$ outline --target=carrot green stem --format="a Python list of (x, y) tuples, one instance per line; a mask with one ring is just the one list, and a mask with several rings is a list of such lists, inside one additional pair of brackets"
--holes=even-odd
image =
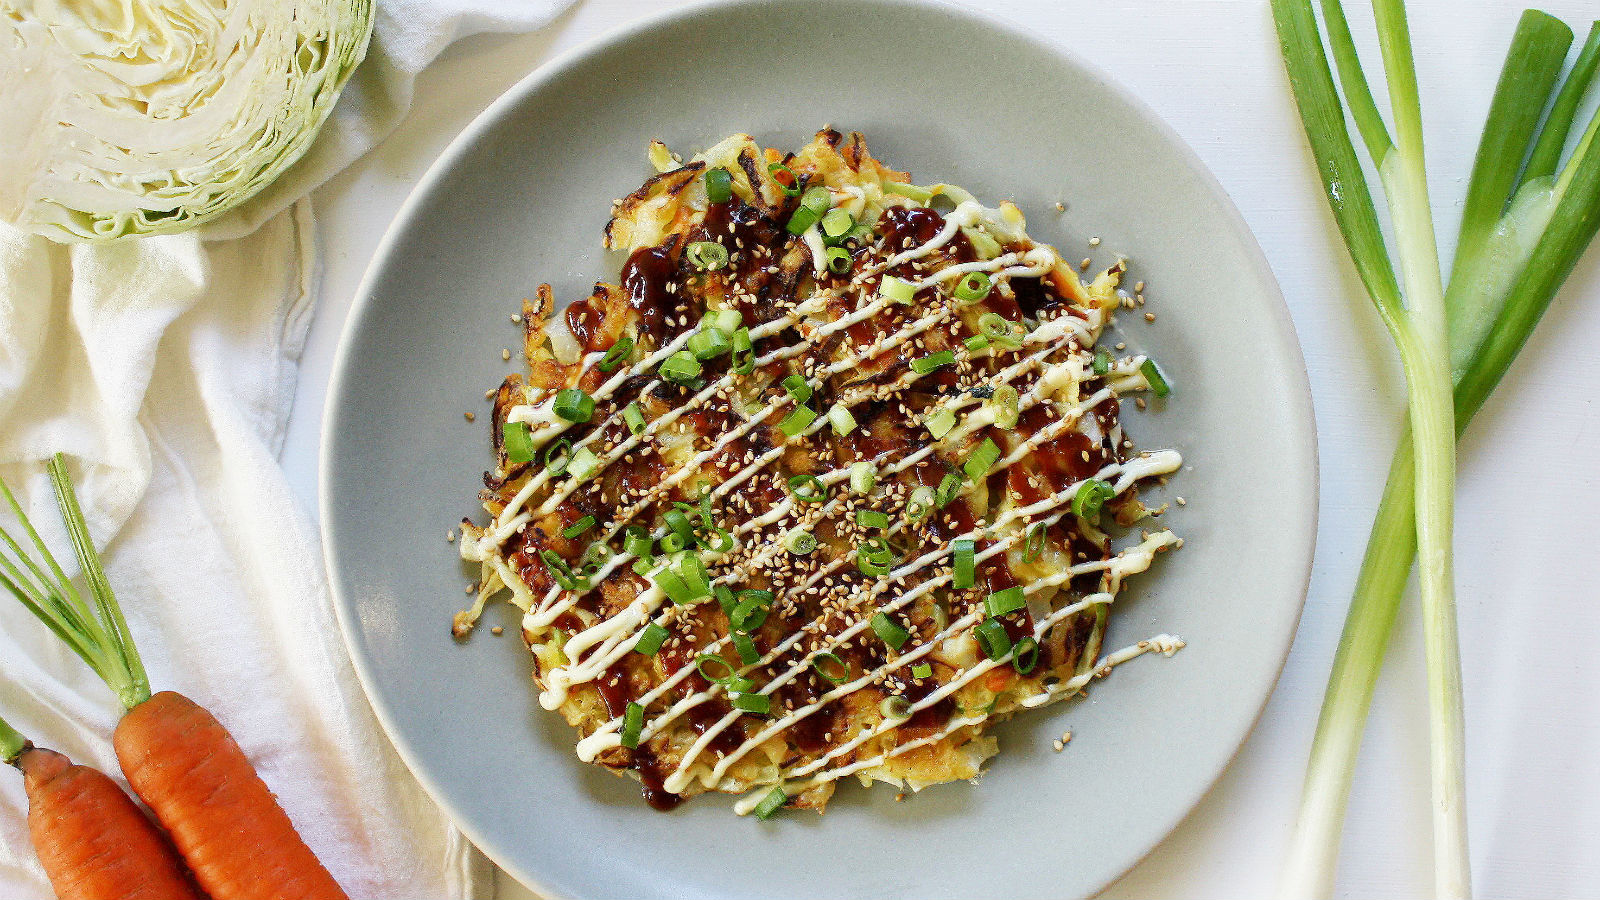
[(4, 719), (0, 717), (0, 762), (11, 765), (29, 745), (28, 739), (7, 723)]
[(48, 467), (59, 510), (64, 518), (93, 606), (87, 603), (55, 558), (4, 481), (0, 479), (0, 492), (32, 546), (31, 551), (0, 526), (0, 586), (8, 591), (96, 672), (128, 710), (151, 697), (147, 675), (90, 535), (62, 455), (56, 454)]

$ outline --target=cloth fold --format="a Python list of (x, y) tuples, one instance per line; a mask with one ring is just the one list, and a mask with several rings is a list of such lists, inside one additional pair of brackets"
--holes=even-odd
[[(62, 246), (0, 224), (0, 469), (51, 546), (71, 558), (42, 466), (52, 452), (68, 453), (90, 525), (155, 687), (186, 692), (227, 724), (310, 844), (353, 898), (488, 896), (490, 868), (420, 789), (384, 737), (361, 691), (337, 631), (312, 520), (296, 503), (277, 460), (294, 394), (297, 363), (316, 301), (317, 243), (308, 192), (371, 148), (396, 126), (411, 103), (414, 76), (454, 40), (475, 32), (528, 30), (544, 24), (566, 7), (564, 0), (394, 0), (380, 3), (372, 47), (310, 153), (261, 196), (198, 232), (97, 245)], [(65, 647), (9, 597), (0, 596), (0, 714), (33, 739), (116, 776), (109, 735), (121, 711), (115, 698)], [(48, 897), (52, 894), (28, 840), (21, 779), (0, 773), (0, 897)]]

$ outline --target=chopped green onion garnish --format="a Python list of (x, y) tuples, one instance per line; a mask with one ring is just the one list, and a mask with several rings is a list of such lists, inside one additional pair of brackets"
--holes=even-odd
[(716, 327), (706, 326), (698, 330), (688, 338), (686, 347), (696, 360), (710, 360), (731, 350), (732, 344), (728, 335)]
[(881, 536), (871, 538), (857, 545), (858, 555), (881, 565), (893, 562), (893, 553), (886, 540)]
[(800, 202), (800, 208), (809, 210), (819, 219), (827, 212), (832, 204), (832, 196), (830, 191), (827, 187), (819, 185), (808, 188), (804, 193)]
[(899, 650), (909, 639), (910, 635), (908, 631), (883, 612), (877, 612), (870, 621), (870, 626), (878, 637), (892, 649)]
[(811, 210), (802, 206), (793, 213), (786, 226), (789, 233), (797, 236), (803, 234), (818, 222), (819, 216)]
[(787, 488), (797, 501), (804, 503), (819, 503), (826, 499), (827, 495), (826, 488), (817, 476), (806, 474), (791, 476), (787, 481)]
[(726, 247), (718, 242), (710, 241), (691, 242), (686, 249), (685, 254), (690, 263), (698, 269), (703, 270), (719, 270), (729, 263), (729, 253)]
[(909, 717), (912, 711), (912, 704), (907, 698), (901, 695), (891, 695), (884, 698), (880, 705), (880, 711), (885, 719), (903, 719)]
[(595, 524), (595, 518), (590, 515), (585, 515), (569, 526), (562, 530), (562, 536), (569, 539), (577, 537), (586, 531)]
[(1015, 643), (1014, 648), (1013, 666), (1016, 672), (1021, 675), (1027, 675), (1037, 666), (1040, 650), (1037, 640), (1030, 636), (1024, 636)]
[(1022, 346), (1027, 329), (1019, 323), (1013, 322), (994, 312), (988, 312), (979, 317), (978, 324), (980, 332), (994, 344), (1011, 349), (1016, 349)]
[(571, 457), (571, 442), (566, 438), (561, 438), (545, 447), (542, 458), (544, 469), (554, 476), (562, 475), (568, 467)]
[(699, 674), (710, 682), (717, 684), (726, 684), (736, 678), (736, 671), (732, 664), (722, 657), (713, 653), (706, 652), (697, 656), (695, 663), (696, 669)]
[(650, 572), (654, 567), (654, 562), (653, 558), (639, 558), (634, 561), (631, 567), (633, 572), (639, 576), (648, 578)]
[(992, 287), (992, 281), (987, 274), (980, 272), (971, 272), (959, 279), (953, 291), (955, 298), (965, 303), (974, 303), (983, 299), (989, 294)]
[(1091, 370), (1094, 375), (1102, 376), (1107, 374), (1110, 370), (1112, 362), (1111, 354), (1104, 350), (1097, 350), (1093, 356), (1091, 366)]
[(732, 694), (731, 701), (732, 706), (739, 710), (761, 715), (767, 715), (771, 709), (771, 700), (768, 695), (757, 693), (742, 693)]
[(988, 595), (985, 600), (985, 608), (989, 616), (996, 617), (1014, 612), (1026, 606), (1026, 598), (1023, 589), (1019, 586), (1014, 586)]
[(818, 223), (831, 206), (831, 192), (824, 186), (815, 186), (806, 190), (802, 196), (800, 204), (792, 215), (787, 227), (790, 234), (799, 235)]
[(997, 386), (991, 398), (987, 402), (994, 410), (994, 422), (996, 426), (1006, 430), (1014, 429), (1018, 425), (1020, 400), (1019, 393), (1015, 387), (1008, 385)]
[(631, 434), (636, 436), (642, 434), (646, 427), (646, 423), (640, 407), (635, 403), (630, 403), (623, 411), (623, 418)]
[(682, 551), (688, 547), (692, 539), (681, 534), (675, 533), (670, 533), (662, 537), (661, 542), (661, 547), (664, 552), (668, 554), (676, 553)]
[(803, 375), (793, 374), (783, 378), (782, 386), (788, 395), (797, 403), (803, 403), (811, 397), (813, 392), (809, 383)]
[(639, 637), (634, 646), (634, 651), (646, 656), (654, 656), (660, 649), (669, 635), (668, 630), (656, 623), (651, 622), (642, 630)]
[(699, 599), (711, 596), (712, 592), (708, 572), (704, 563), (696, 553), (686, 553), (678, 564), (678, 573), (693, 594), (693, 599)]
[(754, 368), (755, 357), (751, 335), (747, 327), (740, 327), (732, 335), (732, 369), (735, 374), (745, 375), (751, 373)]
[(981, 648), (988, 659), (997, 660), (1004, 657), (1011, 649), (1012, 643), (1003, 625), (994, 619), (987, 619), (974, 628), (974, 632)]
[(886, 181), (882, 183), (884, 192), (904, 196), (916, 202), (926, 204), (934, 195), (934, 189), (906, 183)]
[(856, 562), (859, 571), (864, 575), (871, 578), (882, 578), (888, 575), (891, 569), (891, 565), (876, 560), (865, 555), (858, 554)]
[(587, 579), (580, 575), (575, 575), (565, 560), (551, 550), (546, 549), (540, 552), (540, 557), (552, 577), (562, 589), (570, 591), (587, 590), (589, 585)]
[(717, 585), (714, 589), (714, 595), (719, 605), (725, 614), (730, 614), (737, 603), (734, 595), (731, 589), (725, 585)]
[(779, 428), (786, 437), (795, 437), (808, 428), (816, 420), (816, 413), (807, 406), (799, 406), (779, 423)]
[(1147, 358), (1141, 365), (1140, 371), (1146, 379), (1153, 394), (1160, 399), (1170, 394), (1170, 388), (1167, 382), (1159, 371), (1154, 361)]
[(609, 373), (613, 371), (629, 358), (635, 346), (635, 342), (631, 337), (623, 336), (616, 341), (606, 352), (597, 365), (601, 372)]
[(878, 291), (879, 297), (885, 298), (895, 303), (904, 304), (910, 304), (914, 302), (916, 288), (912, 283), (894, 276), (884, 275), (881, 280)]
[(912, 360), (911, 367), (914, 372), (920, 375), (928, 374), (942, 366), (954, 364), (956, 360), (953, 351), (947, 350), (942, 350), (927, 356)]
[(975, 354), (988, 349), (990, 345), (990, 341), (982, 335), (975, 335), (965, 339), (964, 344), (969, 353)]
[(630, 555), (643, 559), (650, 559), (653, 555), (654, 542), (647, 530), (640, 526), (633, 525), (625, 528), (624, 551)]
[(835, 208), (828, 211), (821, 219), (821, 229), (826, 238), (836, 241), (841, 240), (850, 230), (855, 223), (854, 219), (844, 208)]
[(958, 416), (953, 410), (946, 407), (942, 407), (926, 420), (924, 425), (934, 439), (939, 440), (945, 437), (957, 424)]
[(1037, 559), (1041, 554), (1045, 543), (1047, 528), (1045, 523), (1041, 522), (1035, 524), (1028, 529), (1026, 539), (1026, 546), (1024, 558), (1024, 562), (1031, 562)]
[(890, 521), (887, 513), (878, 510), (858, 509), (856, 515), (856, 520), (859, 525), (869, 528), (887, 529)]
[(811, 662), (812, 668), (823, 678), (835, 684), (840, 684), (847, 680), (849, 673), (848, 667), (840, 657), (831, 652), (824, 652), (816, 655)]
[(601, 460), (587, 447), (582, 447), (574, 452), (567, 468), (568, 473), (575, 481), (580, 482), (586, 480), (595, 473), (599, 466)]
[(808, 555), (817, 549), (817, 539), (808, 531), (797, 529), (788, 533), (786, 540), (786, 549), (792, 554), (803, 556)]
[(638, 747), (643, 726), (644, 707), (639, 703), (630, 701), (626, 706), (622, 724), (620, 730), (619, 739), (622, 746), (630, 749)]
[(930, 663), (922, 662), (912, 666), (911, 671), (913, 677), (920, 679), (932, 677), (932, 667)]
[(744, 665), (753, 665), (759, 660), (760, 654), (752, 639), (746, 634), (736, 632), (731, 635), (731, 642)]
[(923, 485), (913, 490), (906, 507), (907, 518), (913, 523), (918, 522), (927, 517), (935, 507), (936, 495), (933, 488)]
[(857, 422), (848, 407), (836, 402), (828, 411), (828, 419), (836, 434), (847, 435), (857, 427)]
[(714, 514), (712, 504), (712, 486), (707, 482), (700, 482), (700, 497), (698, 509), (703, 526), (711, 527), (714, 523)]
[(954, 556), (954, 569), (951, 583), (954, 588), (961, 589), (972, 588), (975, 583), (975, 541), (968, 539), (954, 540), (951, 545)]
[(998, 460), (1001, 454), (998, 447), (991, 438), (985, 438), (978, 448), (969, 456), (964, 465), (963, 469), (968, 478), (975, 482), (981, 480)]
[(1115, 488), (1107, 482), (1099, 479), (1089, 479), (1081, 484), (1073, 497), (1072, 510), (1075, 515), (1087, 519), (1093, 519), (1099, 514), (1105, 501), (1115, 495)]
[(702, 326), (714, 327), (730, 335), (743, 325), (742, 315), (736, 310), (726, 309), (708, 310), (702, 318)]
[(554, 412), (563, 419), (575, 423), (586, 423), (592, 418), (595, 405), (594, 399), (581, 389), (569, 388), (558, 391), (553, 406)]
[(788, 796), (782, 786), (773, 789), (754, 809), (754, 813), (759, 820), (767, 820), (788, 803)]
[(876, 467), (869, 461), (859, 461), (852, 464), (850, 471), (850, 488), (855, 494), (866, 495), (872, 491), (876, 481)]
[(832, 273), (840, 275), (846, 274), (851, 271), (853, 263), (849, 252), (842, 247), (835, 246), (827, 249), (824, 260), (826, 268)]
[(705, 174), (705, 181), (707, 198), (710, 203), (725, 203), (730, 201), (732, 197), (732, 190), (731, 186), (732, 178), (731, 173), (725, 168), (711, 168)]
[(687, 540), (692, 539), (692, 526), (684, 512), (678, 509), (670, 509), (663, 514), (663, 522), (669, 531)]
[(737, 543), (732, 534), (726, 529), (718, 527), (711, 527), (709, 531), (714, 540), (703, 540), (703, 544), (707, 549), (717, 553), (727, 553), (734, 549)]
[(580, 559), (580, 566), (586, 570), (596, 572), (611, 558), (613, 554), (609, 546), (602, 541), (595, 541), (588, 546)]
[(770, 602), (764, 603), (752, 598), (740, 601), (729, 616), (730, 626), (735, 632), (748, 633), (757, 629), (763, 624), (770, 610)]
[(699, 376), (702, 370), (701, 363), (691, 351), (681, 350), (672, 354), (660, 367), (660, 375), (667, 380), (677, 384), (687, 384)]
[[(769, 164), (768, 170), (774, 181), (781, 189), (785, 195), (791, 197), (797, 196), (801, 193), (800, 179), (793, 171), (783, 164), (777, 162)], [(786, 182), (782, 176), (788, 176)]]
[(508, 460), (512, 462), (531, 462), (535, 454), (529, 426), (524, 422), (505, 422), (502, 428), (502, 443)]
[(935, 495), (936, 507), (941, 508), (947, 505), (959, 495), (963, 483), (962, 476), (951, 472), (942, 478)]
[(700, 596), (685, 582), (681, 575), (670, 568), (664, 567), (653, 573), (652, 578), (656, 587), (660, 588), (675, 604), (684, 605), (690, 604)]

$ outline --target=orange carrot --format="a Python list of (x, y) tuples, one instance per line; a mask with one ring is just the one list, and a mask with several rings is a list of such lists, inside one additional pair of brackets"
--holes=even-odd
[[(178, 693), (164, 692), (152, 695), (144, 667), (90, 537), (61, 454), (48, 464), (55, 494), (87, 586), (92, 606), (68, 579), (3, 481), (0, 490), (39, 555), (42, 565), (1, 527), (0, 562), (0, 583), (63, 640), (117, 693), (127, 712), (115, 731), (114, 742), (119, 761), (133, 789), (155, 813), (202, 888), (218, 900), (340, 900), (347, 897), (303, 840), (229, 732), (207, 711)], [(38, 847), (41, 856), (58, 848)]]
[(203, 900), (165, 836), (111, 779), (93, 768), (74, 764), (63, 754), (33, 746), (0, 721), (0, 744), (4, 744), (4, 760), (22, 771), (28, 800), (30, 836), (59, 900)]
[(192, 869), (198, 882), (214, 897), (269, 900), (341, 898), (345, 895), (308, 847), (228, 731), (210, 713), (179, 693), (163, 690), (129, 711), (115, 729), (114, 744), (121, 767), (134, 790), (153, 810)]

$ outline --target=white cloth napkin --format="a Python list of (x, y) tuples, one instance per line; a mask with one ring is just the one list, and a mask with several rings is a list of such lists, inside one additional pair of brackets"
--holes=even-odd
[[(418, 787), (383, 736), (357, 682), (339, 637), (312, 522), (296, 505), (276, 459), (294, 393), (297, 362), (316, 296), (316, 242), (308, 192), (383, 139), (409, 107), (414, 76), (454, 40), (472, 32), (529, 30), (551, 20), (568, 0), (380, 0), (372, 48), (315, 145), (299, 164), (250, 204), (197, 233), (134, 240), (105, 246), (63, 246), (0, 225), (0, 473), (18, 492), (48, 541), (70, 561), (70, 551), (42, 470), (53, 451), (69, 453), (93, 533), (156, 689), (178, 689), (211, 710), (232, 731), (309, 843), (352, 897), (454, 898), (490, 894), (489, 867)], [(112, 693), (8, 595), (0, 595), (0, 715), (38, 742), (116, 775), (109, 735), (121, 711)], [(0, 770), (0, 897), (52, 896), (28, 839), (20, 777)]]

